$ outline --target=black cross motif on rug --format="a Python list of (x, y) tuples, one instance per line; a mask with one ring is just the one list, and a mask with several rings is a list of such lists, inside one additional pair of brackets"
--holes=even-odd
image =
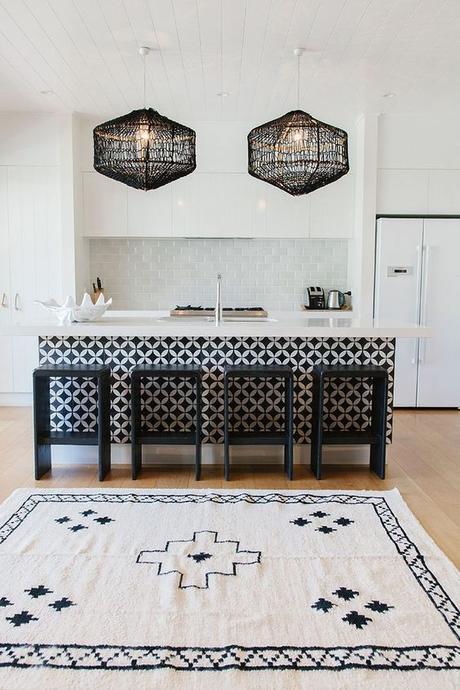
[[(77, 533), (89, 529), (89, 526), (93, 523), (103, 526), (115, 521), (115, 519), (105, 515), (96, 517), (92, 517), (98, 515), (97, 511), (90, 509), (86, 509), (79, 512), (78, 516), (75, 520), (68, 515), (64, 515), (54, 520), (57, 524), (65, 526), (70, 532)], [(80, 521), (82, 516), (85, 520), (86, 524)], [(76, 523), (74, 524), (68, 524), (70, 523)]]
[(169, 540), (163, 550), (143, 550), (139, 554), (135, 562), (158, 565), (157, 575), (179, 574), (178, 589), (185, 589), (190, 588), (209, 589), (209, 575), (234, 576), (238, 575), (237, 566), (259, 564), (261, 559), (261, 551), (242, 550), (238, 541), (232, 540), (217, 540), (218, 533), (214, 531), (203, 530), (203, 531), (194, 532), (191, 540)]
[[(336, 597), (337, 603), (323, 597), (320, 597), (316, 602), (311, 605), (311, 608), (319, 612), (328, 613), (336, 608), (338, 609), (343, 606), (342, 602), (349, 602), (359, 598), (360, 592), (344, 586), (342, 586), (332, 592), (332, 596)], [(358, 629), (362, 629), (374, 620), (363, 612), (361, 613), (356, 610), (357, 605), (353, 604), (354, 608), (344, 614), (341, 620)], [(375, 599), (364, 604), (363, 608), (375, 613), (385, 614), (395, 607), (384, 602)]]
[[(330, 513), (320, 510), (312, 512), (306, 517), (300, 516), (290, 521), (291, 524), (300, 527), (306, 527), (307, 525), (311, 525), (315, 532), (327, 535), (338, 531), (338, 528), (348, 527), (354, 523), (354, 520), (342, 516), (337, 519), (332, 520)], [(320, 524), (324, 519), (330, 524)], [(329, 517), (331, 520), (327, 520)]]
[[(54, 594), (53, 590), (41, 584), (24, 589), (24, 594), (28, 594), (30, 605), (34, 606), (33, 602), (40, 603), (44, 597), (44, 605), (58, 612), (77, 605), (65, 596), (50, 602), (49, 599), (54, 597), (48, 596)], [(5, 616), (5, 619), (11, 623), (14, 627), (19, 627), (39, 620), (43, 610), (35, 605), (35, 610), (32, 612), (26, 609), (24, 609), (9, 616)], [(15, 603), (4, 596), (0, 596), (0, 607), (14, 607)], [(19, 607), (21, 605), (20, 601), (15, 598)]]

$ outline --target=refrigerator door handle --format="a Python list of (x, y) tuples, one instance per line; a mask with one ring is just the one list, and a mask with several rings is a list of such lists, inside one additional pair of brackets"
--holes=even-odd
[[(422, 296), (420, 312), (420, 326), (427, 326), (427, 306), (428, 284), (428, 275), (430, 259), (430, 252), (431, 248), (429, 244), (424, 247), (424, 262), (422, 278), (423, 285), (422, 286)], [(422, 364), (424, 363), (426, 352), (426, 338), (422, 338), (420, 344), (418, 361)]]
[(422, 260), (423, 248), (421, 245), (417, 245), (416, 250), (417, 259), (416, 262), (416, 284), (417, 288), (416, 293), (416, 303), (415, 307), (416, 311), (416, 323), (420, 323), (421, 295), (422, 269)]
[[(417, 288), (416, 293), (415, 316), (415, 322), (420, 323), (421, 294), (422, 261), (422, 246), (417, 244), (416, 249), (417, 260), (416, 261), (416, 284)], [(415, 366), (418, 361), (420, 343), (418, 338), (414, 338), (413, 355), (411, 359), (411, 364)]]
[(419, 338), (414, 338), (413, 356), (411, 359), (411, 363), (412, 365), (416, 365), (418, 357)]

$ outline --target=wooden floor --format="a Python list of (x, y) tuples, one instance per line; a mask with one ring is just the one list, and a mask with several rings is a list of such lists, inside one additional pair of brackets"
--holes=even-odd
[(231, 482), (224, 483), (221, 469), (204, 466), (202, 480), (195, 483), (191, 467), (170, 467), (159, 470), (146, 469), (139, 480), (132, 482), (128, 467), (115, 466), (104, 484), (98, 484), (95, 466), (79, 465), (56, 466), (50, 475), (38, 482), (33, 479), (32, 464), (32, 429), (30, 408), (0, 408), (0, 500), (4, 500), (14, 489), (22, 487), (57, 488), (93, 487), (172, 488), (320, 489), (359, 489), (385, 490), (397, 487), (416, 516), (431, 536), (456, 565), (460, 567), (460, 411), (402, 410), (395, 412), (394, 441), (388, 450), (387, 480), (381, 481), (366, 468), (326, 467), (324, 480), (317, 482), (306, 467), (296, 467), (295, 480), (288, 483), (280, 469), (273, 466), (265, 468), (234, 466)]

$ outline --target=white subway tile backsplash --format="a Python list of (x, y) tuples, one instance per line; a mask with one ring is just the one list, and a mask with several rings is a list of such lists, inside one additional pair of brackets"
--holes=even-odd
[(224, 304), (228, 306), (252, 306), (258, 304), (270, 310), (295, 310), (302, 304), (305, 287), (309, 285), (320, 285), (326, 288), (347, 289), (348, 240), (339, 239), (258, 239), (254, 240), (228, 239), (173, 240), (149, 238), (143, 239), (90, 239), (90, 268), (92, 279), (99, 275), (102, 279), (108, 296), (113, 296), (114, 309), (168, 309), (176, 304), (185, 303), (213, 305), (215, 297), (215, 274), (222, 271)]

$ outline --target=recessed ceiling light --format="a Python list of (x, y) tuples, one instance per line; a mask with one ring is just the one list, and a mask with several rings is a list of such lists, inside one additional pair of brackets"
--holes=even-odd
[(388, 92), (383, 94), (383, 98), (392, 98), (396, 96), (397, 95), (393, 92)]
[(225, 98), (229, 96), (230, 94), (229, 92), (225, 91), (220, 91), (219, 93), (218, 91), (216, 95), (219, 97)]
[(54, 95), (54, 91), (50, 90), (42, 90), (41, 89), (40, 94), (46, 96), (50, 95)]

